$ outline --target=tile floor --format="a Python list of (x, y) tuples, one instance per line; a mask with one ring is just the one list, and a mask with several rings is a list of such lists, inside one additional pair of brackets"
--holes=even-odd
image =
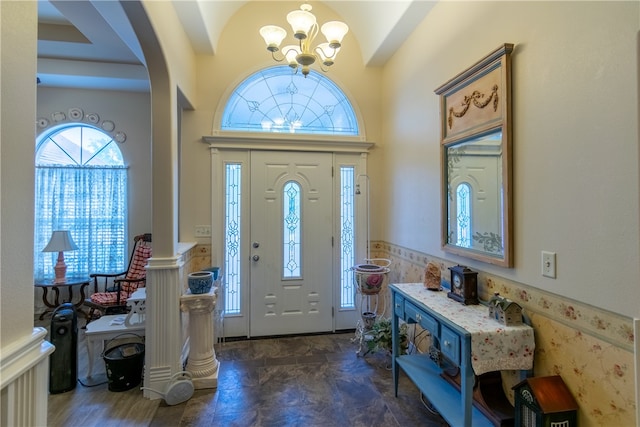
[[(378, 353), (370, 354), (364, 357), (358, 356), (353, 332), (333, 334), (230, 341), (216, 345), (216, 354), (220, 364), (218, 389), (196, 390), (191, 399), (179, 405), (169, 406), (162, 400), (149, 400), (142, 397), (142, 392), (137, 388), (123, 392), (110, 392), (106, 383), (92, 387), (84, 387), (81, 382), (70, 392), (49, 395), (49, 427), (128, 426), (306, 426), (340, 427), (347, 426), (447, 426), (442, 418), (429, 412), (421, 401), (419, 391), (402, 372), (398, 398), (394, 397), (392, 378), (386, 355)], [(78, 381), (86, 380), (87, 359), (85, 350), (84, 329), (79, 328), (78, 341)], [(104, 372), (104, 362), (98, 359), (94, 365), (94, 370)], [(46, 319), (38, 325), (48, 327)]]
[(217, 357), (220, 362), (218, 390), (199, 390), (189, 402), (171, 407), (161, 403), (150, 425), (155, 426), (341, 426), (447, 426), (441, 417), (432, 414), (422, 405), (417, 388), (402, 374), (398, 398), (394, 397), (392, 380), (387, 357), (382, 354), (371, 354), (364, 357), (356, 356), (357, 345), (352, 342), (353, 333), (288, 337), (227, 342), (217, 347)]

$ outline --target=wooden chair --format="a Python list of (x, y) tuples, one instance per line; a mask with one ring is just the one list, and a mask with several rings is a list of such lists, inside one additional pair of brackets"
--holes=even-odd
[(96, 309), (101, 315), (118, 314), (122, 314), (128, 311), (127, 304), (127, 300), (134, 291), (146, 285), (146, 271), (145, 266), (152, 253), (151, 246), (151, 233), (134, 236), (134, 248), (131, 255), (127, 271), (119, 273), (94, 273), (89, 275), (93, 282), (93, 293), (84, 301), (84, 305), (89, 307), (88, 322), (96, 316)]

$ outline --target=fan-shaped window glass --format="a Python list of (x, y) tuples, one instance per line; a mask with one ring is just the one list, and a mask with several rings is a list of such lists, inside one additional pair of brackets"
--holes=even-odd
[(306, 78), (299, 74), (294, 74), (288, 66), (277, 66), (262, 70), (248, 77), (234, 90), (225, 107), (220, 129), (228, 131), (268, 132), (354, 136), (359, 134), (357, 119), (351, 104), (340, 88), (324, 75), (312, 70)]
[(69, 276), (79, 275), (84, 276), (94, 272), (122, 272), (128, 259), (127, 238), (127, 172), (120, 149), (110, 135), (96, 128), (81, 124), (73, 124), (56, 128), (38, 138), (36, 151), (34, 270), (36, 279), (53, 278), (57, 253), (42, 253), (54, 230), (69, 230), (78, 250), (65, 253)]
[(112, 166), (124, 164), (121, 152), (114, 140), (109, 135), (98, 129), (88, 126), (79, 125), (62, 128), (49, 134), (39, 142), (36, 161), (39, 166), (48, 165), (89, 166), (108, 165)]

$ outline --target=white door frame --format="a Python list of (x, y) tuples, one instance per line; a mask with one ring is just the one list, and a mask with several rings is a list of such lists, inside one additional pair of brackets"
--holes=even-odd
[[(307, 139), (292, 138), (288, 135), (275, 135), (269, 134), (264, 137), (248, 136), (204, 136), (203, 141), (209, 145), (211, 157), (211, 190), (212, 236), (211, 255), (212, 263), (222, 266), (224, 261), (224, 224), (225, 212), (224, 199), (225, 165), (229, 163), (238, 163), (244, 165), (242, 172), (242, 186), (248, 190), (241, 192), (242, 214), (242, 229), (247, 231), (241, 234), (241, 244), (243, 248), (249, 248), (249, 193), (248, 188), (250, 163), (250, 150), (333, 152), (334, 181), (335, 189), (339, 191), (339, 179), (334, 179), (341, 166), (354, 166), (356, 177), (366, 174), (367, 154), (374, 144), (354, 139), (320, 139), (311, 137)], [(218, 331), (221, 336), (249, 336), (249, 313), (250, 301), (248, 292), (242, 292), (241, 301), (244, 315), (235, 317), (231, 315), (225, 317), (223, 331)], [(366, 197), (356, 199), (356, 263), (366, 257), (367, 229)], [(334, 330), (355, 328), (357, 318), (355, 310), (339, 310), (340, 296), (338, 292), (334, 292), (334, 314), (333, 318)], [(241, 271), (245, 273), (241, 278), (241, 286), (244, 290), (249, 289), (249, 251), (241, 260)], [(334, 244), (333, 283), (340, 283), (339, 259), (340, 253), (338, 244)], [(334, 241), (339, 241), (340, 221), (334, 221)], [(339, 197), (334, 197), (334, 212), (339, 212)]]

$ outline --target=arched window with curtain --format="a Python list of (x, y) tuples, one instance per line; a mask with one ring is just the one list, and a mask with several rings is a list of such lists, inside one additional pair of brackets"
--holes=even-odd
[(127, 254), (127, 172), (121, 151), (110, 135), (95, 127), (81, 123), (70, 123), (53, 128), (38, 137), (36, 146), (34, 271), (35, 279), (53, 278), (57, 253), (42, 253), (54, 230), (68, 230), (79, 249), (64, 253), (68, 268), (67, 275), (87, 275), (92, 272), (121, 272), (126, 268)]

